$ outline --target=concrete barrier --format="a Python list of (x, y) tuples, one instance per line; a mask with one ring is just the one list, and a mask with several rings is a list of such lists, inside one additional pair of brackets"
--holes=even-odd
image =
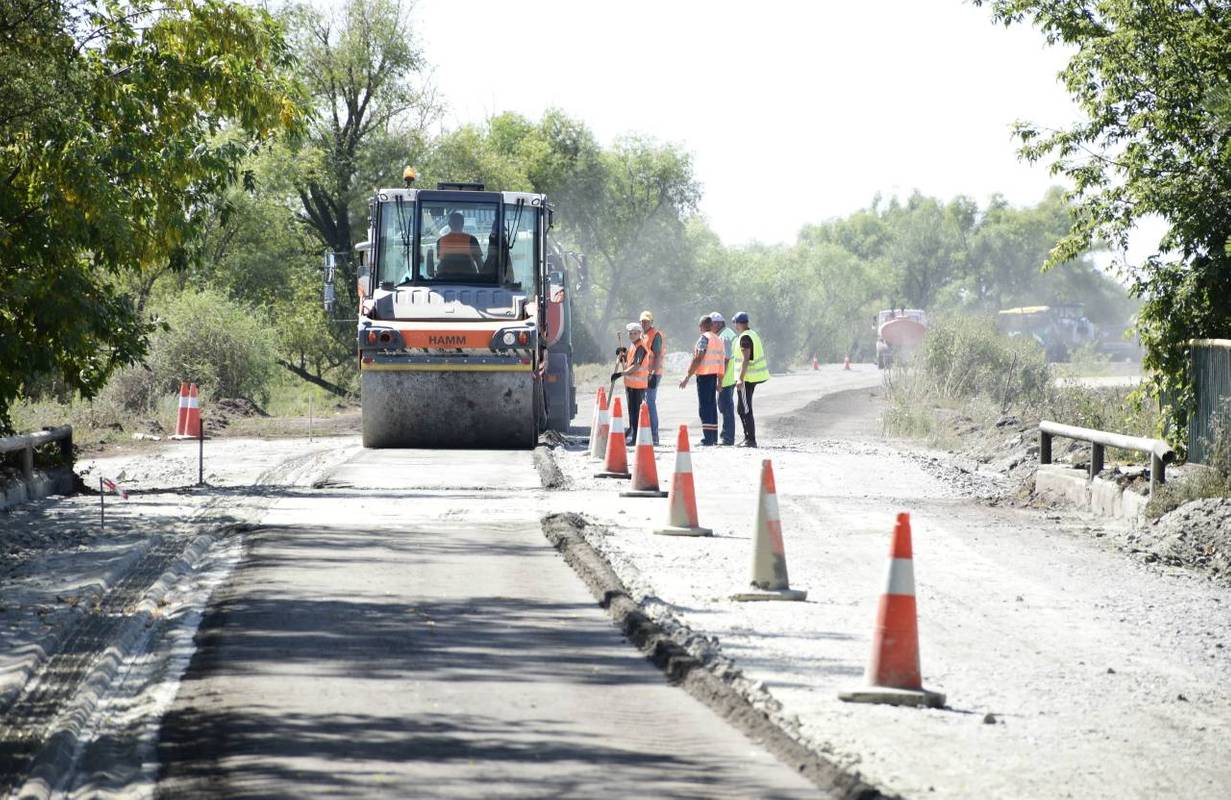
[(1122, 487), (1114, 481), (1102, 478), (1089, 478), (1085, 470), (1055, 464), (1039, 465), (1036, 473), (1035, 486), (1036, 495), (1058, 502), (1062, 502), (1107, 518), (1120, 519), (1135, 523), (1140, 519), (1148, 501), (1148, 497)]

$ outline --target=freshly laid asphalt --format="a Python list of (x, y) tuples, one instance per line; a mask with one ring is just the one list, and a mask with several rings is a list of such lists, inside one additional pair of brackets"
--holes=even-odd
[(158, 794), (165, 797), (814, 797), (819, 790), (667, 681), (623, 638), (541, 533), (542, 494), (529, 452), (362, 451), (317, 489), (287, 493), (247, 538), (247, 553), (206, 611), (193, 659), (161, 731)]

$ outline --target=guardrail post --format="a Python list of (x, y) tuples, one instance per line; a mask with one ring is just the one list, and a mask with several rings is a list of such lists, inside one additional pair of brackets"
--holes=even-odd
[(26, 445), (21, 452), (23, 480), (28, 484), (33, 481), (34, 475), (34, 450), (33, 443), (28, 441)]
[(1105, 446), (1096, 442), (1091, 442), (1091, 455), (1089, 467), (1089, 476), (1092, 480), (1103, 470), (1105, 459)]
[(65, 426), (67, 429), (66, 434), (60, 440), (60, 448), (61, 456), (65, 464), (71, 468), (74, 463), (73, 451), (72, 430), (72, 426)]
[(1150, 478), (1150, 494), (1153, 495), (1157, 487), (1165, 483), (1165, 470), (1166, 466), (1165, 461), (1156, 454), (1151, 453)]
[(1052, 463), (1052, 435), (1040, 429), (1039, 434), (1039, 463), (1043, 465)]

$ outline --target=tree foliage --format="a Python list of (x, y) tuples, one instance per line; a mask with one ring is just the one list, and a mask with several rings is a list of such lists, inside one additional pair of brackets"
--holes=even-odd
[[(1147, 350), (1146, 365), (1153, 370), (1153, 389), (1171, 401), (1172, 435), (1181, 440), (1192, 395), (1187, 343), (1191, 338), (1231, 336), (1231, 132), (1231, 4), (1223, 0), (1190, 3), (1157, 0), (975, 0), (990, 6), (995, 19), (1007, 25), (1028, 22), (1038, 27), (1049, 42), (1067, 45), (1076, 51), (1060, 75), (1085, 117), (1069, 129), (1048, 131), (1028, 122), (1017, 125), (1022, 154), (1030, 160), (1051, 159), (1053, 171), (1072, 180), (1077, 213), (1069, 234), (1053, 250), (1049, 264), (1067, 260), (1096, 240), (1110, 241), (1143, 304), (1138, 331)], [(1156, 253), (1141, 264), (1126, 264), (1123, 255), (1135, 223), (1149, 214), (1161, 216), (1170, 226)]]
[[(26, 382), (52, 375), (67, 389), (92, 395), (116, 367), (140, 359), (151, 328), (120, 284), (127, 275), (183, 262), (207, 199), (236, 177), (236, 165), (252, 143), (297, 125), (300, 115), (295, 89), (286, 72), (290, 57), (278, 24), (265, 12), (222, 0), (10, 0), (0, 6), (0, 428), (9, 428), (8, 407)], [(225, 127), (237, 135), (215, 137)]]

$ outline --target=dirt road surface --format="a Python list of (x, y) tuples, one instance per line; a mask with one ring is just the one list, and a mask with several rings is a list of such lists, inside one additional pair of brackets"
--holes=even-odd
[[(610, 559), (623, 579), (659, 617), (721, 642), (720, 651), (781, 702), (811, 743), (885, 788), (911, 796), (1031, 798), (1040, 797), (1226, 797), (1231, 790), (1231, 592), (1189, 572), (1144, 566), (1104, 543), (1108, 523), (1088, 516), (1003, 507), (979, 500), (999, 492), (998, 476), (950, 464), (936, 455), (892, 446), (876, 437), (876, 394), (866, 388), (840, 391), (800, 408), (793, 383), (824, 379), (806, 376), (771, 382), (755, 396), (766, 400), (758, 450), (694, 447), (692, 461), (702, 525), (716, 529), (711, 540), (653, 536), (651, 528), (666, 523), (665, 501), (616, 499), (611, 482), (593, 477), (596, 463), (578, 451), (559, 459), (577, 501), (602, 528), (589, 530), (590, 541)], [(925, 711), (841, 703), (837, 694), (861, 685), (894, 517), (901, 510), (912, 514), (924, 684), (949, 694), (949, 708)], [(807, 603), (734, 603), (728, 597), (748, 585), (759, 470), (764, 457), (774, 462), (791, 585), (809, 591)], [(659, 474), (669, 478), (674, 460), (664, 447), (658, 458)]]
[[(541, 519), (558, 511), (586, 515), (583, 535), (606, 558), (644, 611), (799, 741), (886, 791), (910, 797), (1226, 797), (1231, 786), (1231, 591), (1181, 570), (1140, 563), (1109, 544), (1107, 523), (1073, 513), (1013, 508), (988, 500), (1005, 489), (999, 476), (879, 437), (879, 373), (865, 364), (776, 377), (756, 394), (762, 449), (708, 448), (693, 455), (702, 521), (718, 534), (698, 541), (654, 536), (647, 531), (665, 520), (665, 501), (619, 498), (621, 482), (600, 481), (578, 445), (553, 449), (565, 487), (543, 490), (530, 453), (363, 451), (354, 437), (207, 442), (207, 486), (197, 490), (192, 447), (161, 442), (82, 465), (89, 477), (118, 476), (136, 491), (106, 532), (90, 529), (96, 497), (50, 500), (5, 517), (0, 528), (25, 548), (2, 566), (0, 788), (35, 796), (802, 797), (820, 791), (674, 685), (627, 643), (543, 535)], [(949, 695), (948, 708), (928, 711), (842, 704), (836, 693), (861, 684), (893, 517), (900, 510), (913, 514), (924, 683)], [(738, 605), (727, 598), (747, 584), (759, 460), (769, 457), (776, 468), (791, 582), (810, 593), (806, 603)], [(659, 390), (664, 444), (682, 421), (700, 438), (693, 385), (681, 392), (671, 379)], [(674, 454), (665, 446), (656, 455), (665, 488)], [(574, 425), (589, 427), (591, 386)], [(69, 647), (40, 660), (40, 648)]]

